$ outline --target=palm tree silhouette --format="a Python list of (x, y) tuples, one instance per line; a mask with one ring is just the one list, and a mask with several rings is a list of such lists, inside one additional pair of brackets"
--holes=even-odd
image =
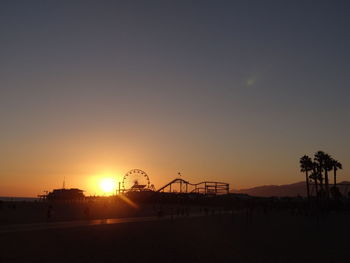
[(336, 181), (336, 177), (337, 175), (336, 174), (338, 169), (342, 169), (342, 164), (338, 161), (334, 159), (332, 159), (332, 166), (334, 174), (334, 187), (336, 190), (337, 185), (336, 187), (337, 184)]
[(328, 154), (325, 154), (324, 157), (324, 165), (325, 181), (325, 185), (327, 197), (329, 197), (329, 181), (328, 172), (332, 170), (333, 168), (333, 161), (332, 157)]
[(324, 165), (326, 157), (325, 158), (326, 153), (322, 151), (319, 151), (315, 153), (314, 157), (314, 161), (316, 165), (317, 168), (316, 168), (318, 175), (318, 179), (320, 182), (321, 191), (323, 192), (324, 189), (323, 184), (323, 175), (322, 173), (324, 169)]
[(315, 185), (316, 196), (318, 196), (318, 174), (315, 169), (314, 167), (313, 171), (309, 177), (311, 179), (314, 181)]
[[(309, 156), (305, 155), (300, 158), (300, 166), (301, 172), (305, 172), (308, 198), (310, 197), (310, 179), (314, 181), (316, 193), (317, 196), (321, 196), (329, 198), (331, 193), (335, 197), (339, 197), (340, 193), (337, 188), (337, 170), (342, 169), (342, 164), (336, 160), (335, 160), (328, 154), (323, 151), (318, 151), (314, 154), (314, 158), (313, 162)], [(328, 172), (332, 171), (333, 169), (334, 175), (334, 187), (331, 189), (329, 189), (329, 179)], [(308, 171), (312, 171), (309, 177), (308, 175)], [(320, 185), (320, 190), (318, 189)]]
[(309, 180), (308, 172), (313, 170), (313, 164), (312, 160), (309, 156), (305, 155), (300, 158), (300, 170), (301, 172), (305, 172), (306, 185), (307, 189), (307, 194), (308, 200), (310, 197)]

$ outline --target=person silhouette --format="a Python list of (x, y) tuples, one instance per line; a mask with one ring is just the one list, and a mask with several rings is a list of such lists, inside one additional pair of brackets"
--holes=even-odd
[(53, 208), (52, 205), (49, 205), (47, 212), (47, 221), (50, 221), (52, 217), (53, 212)]
[(84, 210), (84, 214), (86, 218), (90, 218), (90, 209), (88, 205)]

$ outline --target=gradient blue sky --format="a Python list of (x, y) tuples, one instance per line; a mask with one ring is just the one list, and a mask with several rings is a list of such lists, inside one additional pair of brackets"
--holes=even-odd
[(65, 176), (68, 186), (84, 188), (91, 195), (95, 190), (88, 178), (102, 174), (120, 177), (131, 168), (143, 168), (157, 187), (172, 179), (181, 170), (185, 179), (195, 182), (203, 180), (229, 181), (232, 188), (241, 188), (264, 184), (283, 184), (303, 180), (303, 176), (299, 173), (298, 158), (305, 153), (311, 155), (319, 149), (328, 152), (343, 163), (345, 170), (340, 173), (339, 180), (350, 180), (346, 168), (350, 162), (349, 119), (350, 33), (350, 1), (83, 1), (11, 1), (0, 1), (0, 195), (34, 195), (59, 186)]

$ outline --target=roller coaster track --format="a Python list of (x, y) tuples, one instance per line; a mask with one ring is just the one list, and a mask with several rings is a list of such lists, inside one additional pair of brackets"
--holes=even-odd
[(195, 192), (200, 193), (202, 190), (202, 193), (207, 194), (229, 193), (229, 183), (210, 181), (205, 181), (197, 183), (191, 183), (187, 181), (180, 178), (176, 178), (157, 190), (157, 192), (164, 192), (164, 191), (168, 186), (170, 189), (170, 193), (171, 191), (171, 186), (174, 184), (180, 184), (180, 191), (182, 194), (182, 185), (185, 185), (185, 189), (184, 193), (188, 193), (188, 186), (191, 186), (195, 188), (190, 191), (191, 192)]

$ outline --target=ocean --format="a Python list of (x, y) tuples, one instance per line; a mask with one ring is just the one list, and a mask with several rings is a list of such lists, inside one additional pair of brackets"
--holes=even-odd
[(20, 202), (18, 201), (22, 202), (24, 201), (29, 202), (33, 202), (39, 200), (39, 198), (29, 197), (1, 197), (0, 195), (0, 201), (13, 201)]

